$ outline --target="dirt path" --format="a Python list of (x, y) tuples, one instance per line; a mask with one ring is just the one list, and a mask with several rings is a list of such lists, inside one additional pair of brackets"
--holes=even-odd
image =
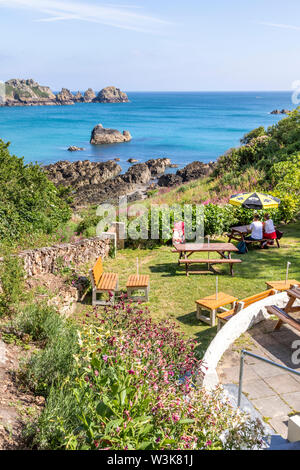
[(18, 346), (5, 344), (0, 338), (0, 450), (17, 449), (22, 449), (26, 448), (22, 434), (25, 423), (33, 419), (41, 411), (44, 401), (43, 397), (37, 397), (24, 388), (18, 381), (16, 371), (18, 371), (20, 360), (29, 352)]

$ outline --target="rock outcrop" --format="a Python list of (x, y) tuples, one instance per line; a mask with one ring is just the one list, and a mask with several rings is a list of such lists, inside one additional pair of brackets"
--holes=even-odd
[(79, 103), (84, 101), (84, 98), (81, 92), (79, 90), (74, 96), (73, 98), (75, 102)]
[(72, 152), (79, 151), (84, 151), (85, 149), (81, 147), (74, 146), (70, 146), (68, 149), (68, 151)]
[[(74, 196), (75, 201), (74, 206), (83, 206), (87, 204), (100, 204), (105, 202), (114, 204), (118, 203), (120, 196), (127, 196), (128, 201), (131, 201), (143, 198), (143, 195), (146, 191), (151, 179), (151, 173), (148, 167), (145, 163), (141, 163), (134, 165), (125, 173), (108, 180), (101, 184), (91, 184), (78, 188)], [(137, 193), (139, 193), (140, 197), (137, 197)]]
[(148, 167), (153, 177), (164, 174), (166, 168), (171, 167), (171, 160), (167, 158), (159, 158), (157, 159), (152, 159), (147, 161), (146, 164)]
[(56, 98), (59, 103), (66, 105), (73, 105), (74, 103), (74, 95), (68, 89), (64, 88), (62, 88), (61, 92), (57, 94)]
[(188, 182), (194, 180), (202, 178), (211, 174), (214, 168), (214, 164), (215, 163), (211, 162), (207, 164), (199, 161), (195, 161), (184, 168), (176, 172), (176, 174), (169, 174), (161, 176), (158, 181), (158, 185), (162, 187), (170, 187)]
[(170, 187), (177, 186), (183, 183), (182, 179), (181, 177), (176, 175), (177, 174), (167, 174), (161, 176), (158, 181), (158, 185), (161, 187)]
[(270, 113), (273, 115), (277, 115), (284, 114), (286, 115), (290, 113), (290, 110), (284, 109), (281, 110), (277, 109), (275, 110), (274, 110)]
[(89, 103), (93, 101), (96, 97), (96, 95), (94, 91), (90, 88), (87, 88), (89, 89), (85, 91), (83, 99), (84, 99), (84, 102)]
[(129, 100), (127, 94), (121, 91), (120, 89), (113, 86), (109, 86), (109, 87), (104, 88), (99, 92), (97, 96), (94, 100), (94, 102), (107, 103), (124, 103), (129, 102)]
[(84, 186), (101, 184), (115, 177), (121, 173), (122, 169), (115, 161), (99, 162), (92, 162), (87, 160), (85, 161), (75, 161), (77, 162), (61, 161), (44, 167), (50, 180), (56, 185), (70, 186), (75, 190)]
[(113, 129), (107, 129), (103, 128), (102, 124), (98, 124), (93, 130), (91, 136), (90, 143), (95, 145), (112, 144), (118, 143), (129, 142), (132, 138), (128, 130), (122, 133), (117, 130)]
[(105, 202), (117, 203), (119, 196), (127, 195), (129, 201), (141, 199), (146, 196), (149, 187), (153, 178), (157, 177), (157, 174), (169, 165), (169, 159), (157, 159), (157, 165), (155, 160), (150, 160), (145, 163), (140, 163), (133, 165), (123, 174), (121, 174), (122, 169), (116, 161), (100, 162), (80, 161), (74, 162), (62, 161), (44, 167), (50, 180), (57, 186), (71, 186), (73, 190), (74, 204), (75, 207), (82, 206), (89, 204), (99, 204)]
[(31, 106), (48, 105), (52, 105), (56, 104), (56, 96), (52, 92), (49, 87), (41, 86), (38, 83), (31, 79), (26, 80), (20, 79), (11, 79), (5, 83), (5, 99), (3, 104), (2, 102), (2, 106)]

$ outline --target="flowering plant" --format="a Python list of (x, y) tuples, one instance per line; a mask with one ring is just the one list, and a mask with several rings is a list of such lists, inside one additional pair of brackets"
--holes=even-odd
[(255, 448), (261, 447), (263, 434), (261, 424), (234, 410), (224, 396), (221, 387), (209, 393), (199, 383), (201, 362), (197, 359), (195, 351), (195, 341), (185, 340), (174, 324), (167, 322), (155, 323), (150, 317), (147, 309), (141, 309), (139, 305), (134, 306), (122, 299), (120, 303), (101, 312), (94, 308), (93, 314), (87, 316), (78, 337), (80, 352), (75, 358), (74, 378), (70, 381), (66, 381), (62, 393), (70, 395), (75, 407), (78, 420), (76, 428), (73, 421), (57, 419), (63, 436), (63, 447), (73, 449), (210, 449)]

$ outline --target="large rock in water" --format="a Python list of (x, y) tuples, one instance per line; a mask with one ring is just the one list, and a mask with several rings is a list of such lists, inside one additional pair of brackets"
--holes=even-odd
[(121, 91), (120, 89), (113, 86), (110, 86), (103, 89), (99, 92), (97, 96), (94, 100), (94, 102), (107, 103), (122, 103), (129, 102), (129, 100), (127, 94)]
[(71, 105), (74, 104), (74, 95), (68, 89), (64, 88), (62, 88), (61, 92), (57, 94), (56, 98), (58, 102), (65, 105), (67, 104)]
[(146, 165), (147, 165), (153, 177), (160, 175), (161, 175), (165, 172), (166, 168), (171, 166), (171, 160), (167, 158), (160, 158), (156, 159), (153, 159), (146, 161)]
[(132, 138), (128, 130), (122, 133), (117, 130), (113, 129), (107, 129), (103, 128), (102, 124), (98, 124), (93, 130), (91, 136), (90, 143), (95, 145), (112, 144), (118, 143), (129, 142)]
[(75, 102), (79, 102), (79, 103), (83, 101), (84, 99), (80, 91), (78, 91), (74, 96), (73, 98)]
[(84, 102), (89, 103), (93, 101), (96, 97), (96, 95), (94, 91), (92, 90), (94, 89), (88, 88), (89, 89), (85, 91), (84, 96)]

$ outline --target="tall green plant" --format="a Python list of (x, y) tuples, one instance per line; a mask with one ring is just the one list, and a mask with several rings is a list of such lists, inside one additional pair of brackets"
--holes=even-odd
[(16, 311), (18, 304), (21, 299), (24, 299), (24, 282), (25, 274), (22, 261), (20, 258), (10, 255), (6, 255), (0, 263), (0, 315), (10, 314)]

